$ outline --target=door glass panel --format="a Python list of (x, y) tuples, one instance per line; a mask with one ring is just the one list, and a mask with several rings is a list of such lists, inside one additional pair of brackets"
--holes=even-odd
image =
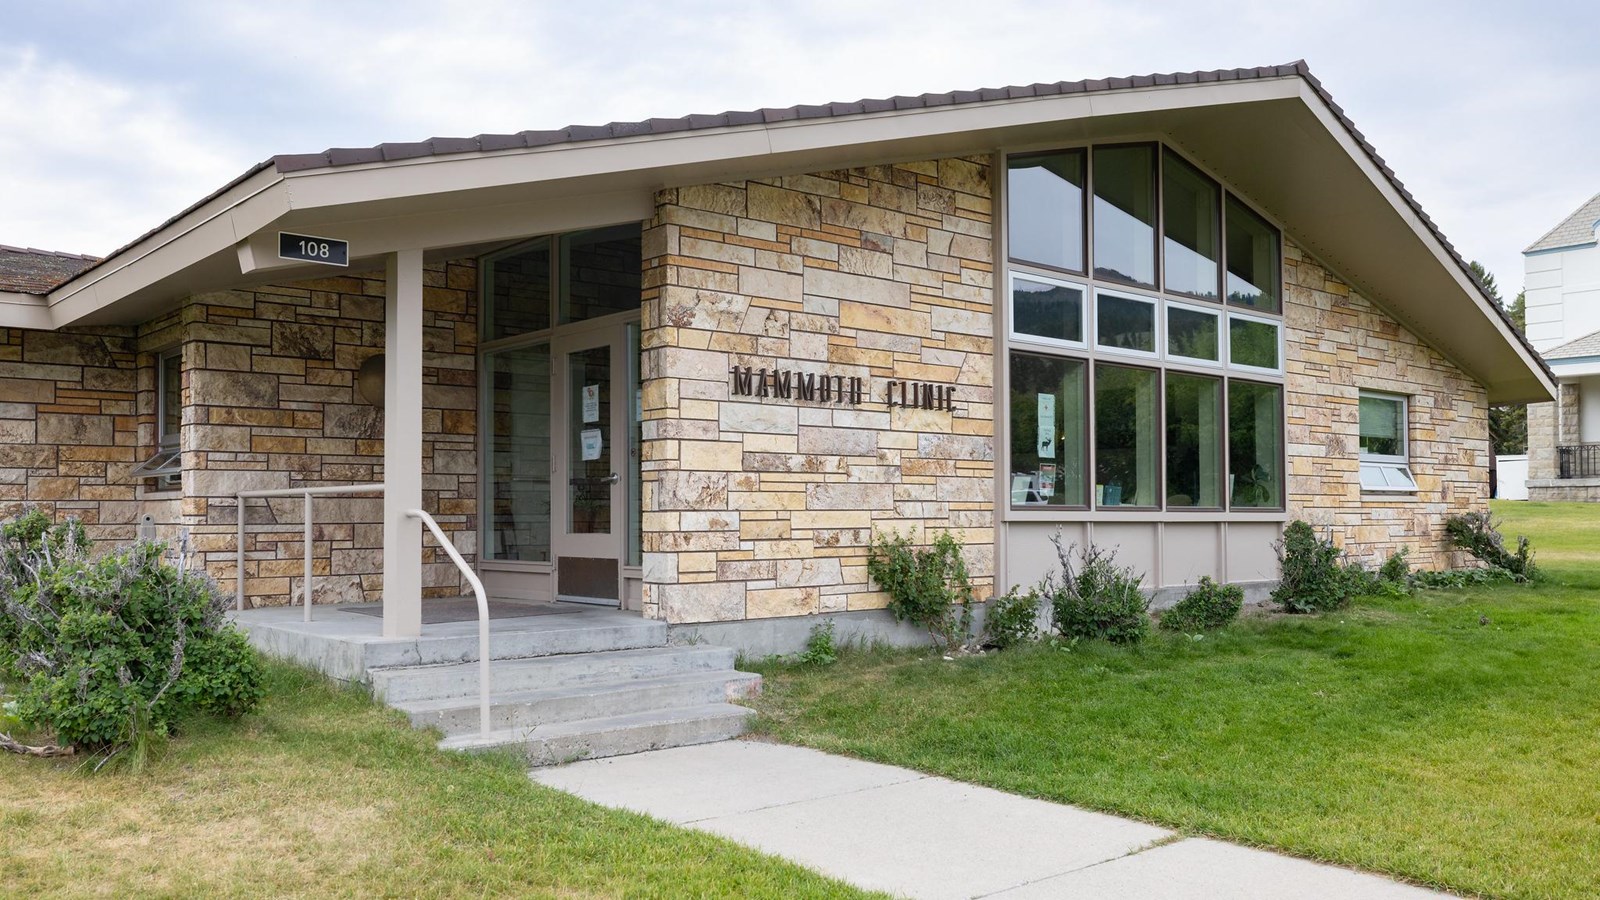
[(561, 255), (560, 323), (568, 324), (620, 312), (638, 311), (642, 304), (642, 271), (641, 226), (636, 223), (564, 235), (560, 239)]
[(568, 354), (567, 390), (569, 434), (568, 522), (570, 534), (610, 534), (612, 530), (612, 511), (611, 408), (611, 346), (605, 345)]
[(485, 549), (489, 559), (545, 562), (551, 560), (551, 529), (550, 350), (546, 344), (486, 354), (486, 367), (492, 379), (490, 395), (492, 435), (488, 445), (489, 546)]
[(485, 307), (488, 314), (485, 334), (490, 340), (547, 329), (550, 325), (550, 257), (549, 240), (541, 238), (513, 252), (487, 260), (484, 276)]

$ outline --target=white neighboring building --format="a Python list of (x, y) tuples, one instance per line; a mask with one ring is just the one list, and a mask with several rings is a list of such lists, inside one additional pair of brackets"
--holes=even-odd
[(1549, 365), (1560, 386), (1557, 402), (1528, 406), (1529, 454), (1528, 493), (1531, 500), (1600, 500), (1600, 234), (1600, 197), (1599, 193), (1524, 251), (1527, 336)]

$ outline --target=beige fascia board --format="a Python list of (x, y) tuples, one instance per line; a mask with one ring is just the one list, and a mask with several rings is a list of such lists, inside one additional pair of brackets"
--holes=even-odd
[(54, 289), (48, 296), (55, 327), (63, 327), (214, 254), (229, 250), (242, 236), (255, 232), (290, 210), (280, 175), (269, 167), (83, 274)]
[[(1484, 385), (1490, 394), (1490, 402), (1541, 402), (1554, 398), (1555, 386), (1536, 359), (1532, 356), (1476, 286), (1470, 283), (1466, 274), (1411, 205), (1395, 188), (1390, 178), (1380, 171), (1371, 158), (1349, 133), (1310, 85), (1300, 80), (1299, 89), (1302, 100), (1326, 130), (1356, 164), (1389, 205), (1394, 213), (1402, 220), (1510, 348), (1527, 369), (1534, 386), (1548, 391), (1549, 397), (1521, 396), (1522, 387), (1513, 388), (1513, 395), (1499, 397), (1493, 385)], [(1474, 372), (1474, 367), (1463, 365), (1461, 360), (1435, 346), (1436, 350), (1444, 354), (1465, 371)], [(1519, 386), (1526, 383), (1519, 378)]]
[(558, 181), (654, 171), (670, 175), (658, 184), (683, 183), (687, 174), (703, 169), (714, 179), (716, 166), (810, 154), (836, 154), (836, 159), (878, 157), (864, 148), (928, 149), (916, 146), (948, 137), (936, 150), (990, 150), (1011, 130), (1088, 118), (1299, 97), (1299, 75), (1267, 79), (1160, 86), (1103, 93), (1083, 93), (901, 110), (833, 118), (821, 118), (560, 144), (526, 150), (460, 154), (316, 169), (285, 175), (295, 210)]
[[(352, 262), (399, 249), (469, 246), (556, 231), (590, 228), (646, 220), (654, 214), (654, 193), (646, 189), (594, 194), (578, 194), (518, 203), (459, 209), (443, 212), (358, 219), (317, 221), (313, 227), (319, 235), (349, 241)], [(242, 273), (270, 274), (282, 270), (304, 268), (304, 264), (277, 258), (277, 229), (267, 229), (251, 235), (237, 245)]]
[(50, 330), (55, 327), (48, 301), (44, 295), (4, 291), (0, 291), (0, 328), (11, 328), (41, 330)]

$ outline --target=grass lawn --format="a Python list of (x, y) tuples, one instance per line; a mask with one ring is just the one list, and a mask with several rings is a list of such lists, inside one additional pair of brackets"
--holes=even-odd
[(0, 893), (9, 896), (551, 896), (859, 896), (846, 886), (712, 836), (593, 805), (529, 782), (524, 769), (508, 757), (486, 758), (440, 753), (431, 738), (361, 695), (285, 665), (270, 665), (268, 698), (261, 711), (236, 726), (199, 722), (139, 775), (120, 772), (86, 775), (67, 764), (0, 754)]
[(1402, 600), (1362, 600), (1349, 610), (1321, 617), (1257, 616), (1200, 641), (1161, 633), (1139, 648), (1079, 644), (1068, 652), (1046, 646), (949, 662), (925, 653), (859, 651), (826, 670), (767, 663), (762, 728), (779, 739), (1153, 821), (1180, 829), (1387, 873), (1455, 891), (1509, 897), (1593, 897), (1600, 888), (1600, 529), (1600, 508), (1582, 504), (1496, 504), (1507, 534), (1528, 533), (1550, 578), (1540, 585), (1433, 592)]

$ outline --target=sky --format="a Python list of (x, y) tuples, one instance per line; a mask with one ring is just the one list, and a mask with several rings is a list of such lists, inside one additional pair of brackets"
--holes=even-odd
[(1521, 251), (1600, 190), (1600, 3), (1361, 0), (1212, 2), (945, 0), (546, 2), (542, 0), (257, 2), (166, 0), (160, 3), (0, 0), (0, 244), (103, 255), (127, 243), (273, 154), (700, 113), (1099, 77), (1280, 64), (1303, 58), (1464, 257), (1484, 262), (1509, 298), (1523, 284)]

